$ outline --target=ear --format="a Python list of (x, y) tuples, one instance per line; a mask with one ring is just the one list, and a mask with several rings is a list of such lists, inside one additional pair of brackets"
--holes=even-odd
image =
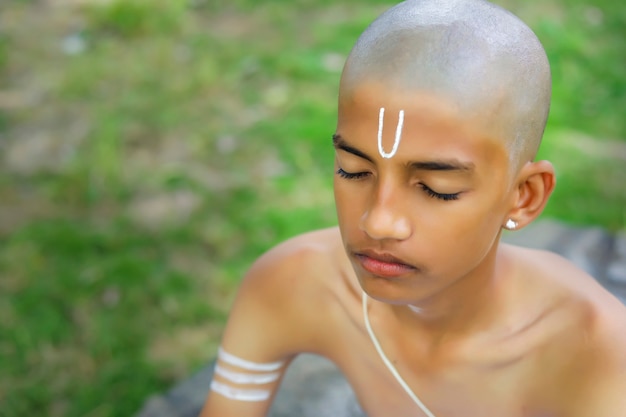
[[(521, 169), (517, 177), (517, 187), (514, 191), (513, 202), (513, 206), (508, 213), (508, 217), (504, 219), (504, 228), (518, 229), (526, 226), (539, 216), (543, 210), (556, 184), (556, 178), (553, 165), (548, 161), (538, 161), (536, 162), (527, 162)], [(515, 227), (507, 227), (506, 224), (509, 219), (516, 223)]]

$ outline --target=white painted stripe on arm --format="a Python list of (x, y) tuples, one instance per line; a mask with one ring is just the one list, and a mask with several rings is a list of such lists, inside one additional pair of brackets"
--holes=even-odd
[(236, 372), (222, 367), (216, 364), (215, 369), (215, 374), (221, 376), (230, 381), (239, 384), (266, 384), (278, 380), (281, 374), (277, 372), (273, 373), (264, 373), (256, 374)]
[(285, 363), (285, 361), (281, 361), (265, 363), (259, 363), (246, 360), (238, 357), (225, 351), (221, 346), (218, 350), (218, 359), (228, 364), (252, 371), (275, 371), (281, 368)]
[(227, 398), (238, 401), (256, 402), (257, 401), (265, 401), (269, 399), (271, 394), (271, 390), (251, 389), (243, 389), (232, 387), (229, 385), (221, 383), (213, 380), (210, 385), (210, 389)]

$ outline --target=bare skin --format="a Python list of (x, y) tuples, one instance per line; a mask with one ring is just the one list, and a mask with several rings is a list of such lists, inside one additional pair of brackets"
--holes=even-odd
[[(340, 85), (337, 128), (333, 140), (336, 151), (334, 188), (339, 227), (300, 235), (272, 249), (254, 264), (243, 282), (223, 336), (222, 349), (245, 360), (263, 364), (284, 360), (281, 375), (297, 353), (314, 352), (335, 361), (350, 383), (369, 417), (410, 417), (425, 416), (384, 365), (366, 331), (361, 301), (365, 292), (371, 325), (385, 352), (409, 386), (436, 417), (614, 417), (626, 414), (626, 308), (591, 277), (555, 254), (500, 244), (501, 230), (511, 219), (520, 229), (539, 217), (555, 185), (554, 169), (548, 161), (534, 161), (549, 107), (549, 71), (543, 50), (531, 31), (509, 14), (481, 0), (424, 0), (405, 2), (385, 14), (364, 32), (347, 62)], [(248, 402), (211, 390), (201, 417), (263, 417), (267, 412), (281, 379), (255, 384), (235, 382), (222, 374), (215, 381), (232, 386), (247, 396), (254, 390), (270, 397)], [(256, 378), (270, 375), (244, 365), (229, 369)], [(380, 129), (383, 150), (379, 151), (377, 133)], [(217, 365), (231, 366), (220, 358)]]
[[(623, 306), (587, 275), (554, 254), (500, 245), (498, 256), (511, 272), (498, 300), (490, 300), (493, 305), (507, 304), (505, 317), (495, 318), (479, 332), (442, 337), (440, 333), (430, 333), (414, 328), (416, 318), (410, 310), (376, 302), (370, 303), (370, 320), (387, 354), (410, 385), (437, 417), (531, 416), (536, 417), (615, 416), (626, 407), (623, 393), (625, 388), (626, 316)], [(230, 320), (223, 344), (226, 349), (260, 362), (292, 358), (296, 352), (312, 352), (328, 357), (338, 365), (353, 387), (367, 415), (373, 417), (422, 415), (382, 364), (365, 330), (361, 312), (361, 289), (350, 262), (345, 254), (338, 229), (334, 228), (300, 236), (274, 249), (260, 260), (247, 277)], [(201, 416), (264, 416), (270, 403), (233, 402), (212, 393)], [(249, 342), (259, 330), (268, 338), (261, 343)], [(553, 273), (557, 268), (564, 275), (556, 278)]]
[[(273, 249), (256, 263), (243, 283), (223, 339), (224, 349), (255, 362), (288, 361), (300, 352), (314, 352), (333, 360), (349, 380), (369, 417), (423, 415), (383, 365), (365, 330), (361, 309), (362, 290), (369, 294), (369, 318), (383, 348), (402, 376), (437, 417), (505, 416), (542, 417), (615, 416), (626, 409), (626, 308), (592, 278), (555, 254), (499, 244), (499, 233), (506, 218), (514, 216), (523, 227), (541, 212), (554, 183), (551, 166), (543, 161), (526, 164), (515, 177), (493, 176), (493, 171), (507, 173), (509, 160), (503, 146), (484, 130), (484, 123), (459, 117), (445, 103), (424, 95), (423, 100), (403, 100), (401, 94), (387, 94), (377, 85), (365, 85), (340, 105), (337, 146), (337, 168), (352, 174), (366, 173), (355, 179), (336, 174), (335, 189), (340, 227), (301, 235)], [(408, 113), (398, 156), (383, 160), (370, 133), (378, 122), (375, 104), (383, 100), (388, 108), (389, 127), (394, 125), (399, 105)], [(264, 416), (271, 402), (237, 402), (211, 392), (202, 416)], [(460, 161), (473, 167), (470, 173), (412, 168), (414, 161)], [(369, 272), (388, 254), (403, 262), (390, 276)], [(422, 183), (441, 194), (460, 193), (457, 200), (440, 200), (424, 189)], [(390, 127), (385, 143), (389, 149), (394, 133)]]

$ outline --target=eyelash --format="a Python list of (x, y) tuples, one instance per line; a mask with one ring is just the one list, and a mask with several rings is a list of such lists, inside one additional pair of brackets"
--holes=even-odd
[[(458, 200), (460, 193), (438, 193), (433, 190), (426, 185), (420, 182), (420, 187), (424, 190), (429, 197), (435, 198), (444, 201), (449, 201)], [(336, 172), (340, 177), (345, 179), (352, 180), (357, 180), (365, 177), (370, 174), (367, 172), (350, 173), (345, 171), (340, 167)]]
[(354, 180), (363, 178), (368, 175), (370, 174), (367, 172), (350, 173), (345, 171), (341, 168), (340, 168), (335, 172), (341, 177), (347, 179)]
[(431, 189), (429, 187), (422, 183), (420, 183), (421, 188), (426, 192), (429, 197), (436, 198), (440, 200), (447, 201), (449, 201), (458, 200), (459, 196), (460, 193), (438, 193)]

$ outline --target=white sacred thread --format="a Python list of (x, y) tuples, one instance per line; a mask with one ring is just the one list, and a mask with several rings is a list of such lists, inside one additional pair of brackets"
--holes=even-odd
[(433, 413), (426, 407), (415, 393), (411, 389), (385, 354), (378, 340), (375, 335), (370, 323), (367, 310), (367, 294), (363, 291), (362, 302), (362, 306), (365, 325), (372, 342), (383, 362), (387, 367), (391, 373), (409, 396), (426, 415), (428, 417), (435, 417)]
[(404, 110), (399, 110), (399, 117), (398, 124), (396, 130), (393, 148), (392, 148), (391, 152), (388, 153), (384, 151), (382, 141), (382, 137), (384, 121), (384, 115), (385, 109), (381, 106), (379, 114), (378, 141), (378, 148), (380, 155), (384, 158), (388, 159), (393, 157), (396, 153), (398, 149), (401, 140), (404, 117)]
[(210, 385), (210, 389), (230, 399), (240, 401), (247, 401), (251, 402), (258, 401), (264, 401), (270, 398), (271, 393), (269, 390), (249, 389), (244, 389), (234, 388), (228, 385), (213, 380)]
[(422, 309), (418, 307), (412, 305), (408, 305), (409, 309), (415, 313), (421, 313), (422, 311)]
[(222, 367), (217, 364), (214, 369), (215, 374), (219, 375), (232, 382), (240, 384), (265, 384), (276, 381), (280, 377), (280, 373), (270, 373), (256, 374), (242, 373), (229, 370)]
[(283, 366), (284, 361), (280, 361), (268, 363), (259, 363), (248, 361), (244, 359), (238, 357), (227, 352), (220, 347), (218, 350), (218, 359), (228, 364), (242, 368), (247, 370), (256, 371), (273, 371), (277, 370)]

